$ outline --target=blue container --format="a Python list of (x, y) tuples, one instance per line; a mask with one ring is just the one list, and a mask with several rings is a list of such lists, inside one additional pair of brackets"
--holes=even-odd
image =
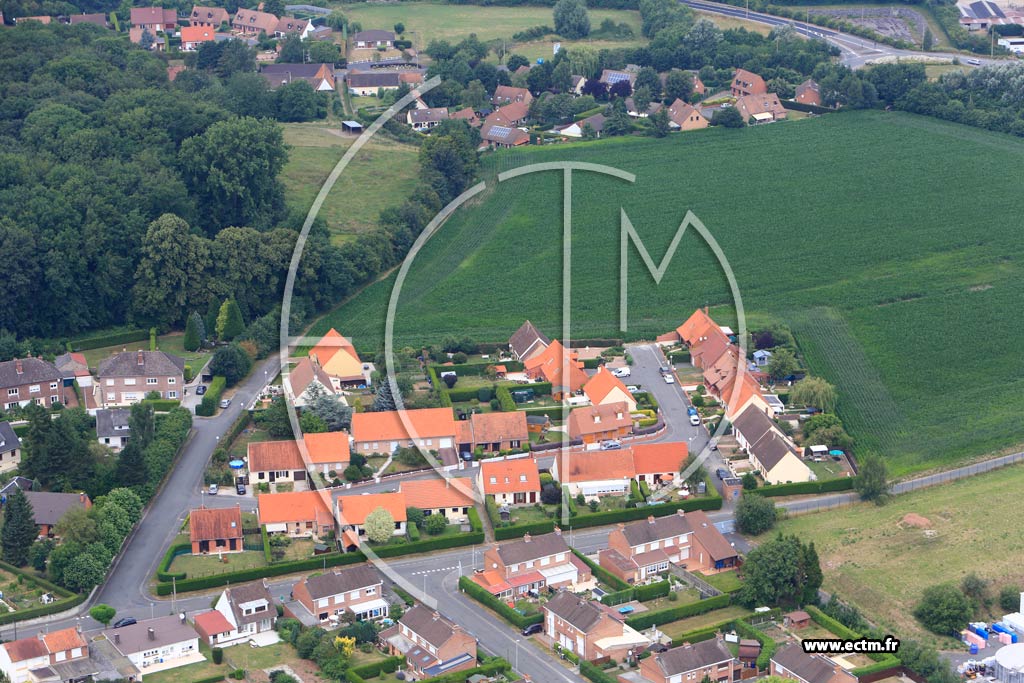
[(971, 644), (969, 648), (969, 652), (972, 656), (978, 654), (978, 646), (975, 644)]
[(999, 633), (1004, 633), (1011, 634), (1012, 630), (1008, 628), (1004, 625), (1000, 623), (994, 623), (990, 626), (992, 630)]
[(971, 626), (971, 631), (986, 640), (990, 637), (988, 631), (984, 628), (977, 626)]

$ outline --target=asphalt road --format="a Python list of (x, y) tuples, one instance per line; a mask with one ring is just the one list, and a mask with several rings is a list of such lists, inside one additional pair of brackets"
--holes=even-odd
[(805, 22), (797, 20), (749, 11), (744, 8), (701, 0), (678, 0), (683, 4), (697, 10), (716, 13), (740, 19), (744, 19), (772, 26), (791, 26), (800, 34), (807, 37), (823, 39), (838, 47), (842, 52), (840, 60), (846, 66), (855, 69), (880, 60), (886, 61), (898, 58), (959, 59), (969, 58), (976, 59), (983, 65), (987, 66), (1002, 61), (974, 55), (966, 55), (961, 53), (929, 52), (897, 49), (887, 45)]

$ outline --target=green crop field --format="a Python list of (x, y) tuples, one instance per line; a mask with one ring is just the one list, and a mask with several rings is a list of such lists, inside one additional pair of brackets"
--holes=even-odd
[[(733, 131), (713, 129), (656, 139), (621, 139), (514, 150), (485, 157), (486, 191), (450, 218), (419, 254), (405, 283), (395, 323), (396, 348), (436, 342), (451, 332), (481, 340), (502, 341), (527, 317), (553, 336), (561, 336), (561, 175), (550, 171), (496, 183), (494, 172), (534, 162), (568, 160), (606, 163), (638, 174), (635, 183), (578, 171), (574, 180), (572, 259), (572, 332), (577, 338), (618, 335), (619, 207), (623, 207), (657, 263), (689, 208), (716, 237), (734, 269), (746, 308), (760, 320), (773, 318), (792, 325), (812, 370), (839, 385), (841, 413), (857, 442), (857, 452), (884, 453), (897, 475), (953, 462), (1017, 444), (1024, 401), (1024, 358), (1014, 341), (1024, 335), (1024, 319), (1018, 309), (1024, 251), (1016, 174), (1005, 172), (1024, 160), (1024, 141), (921, 117), (885, 112), (849, 113)], [(675, 327), (698, 306), (709, 303), (723, 323), (735, 323), (726, 282), (706, 245), (690, 230), (659, 285), (655, 285), (632, 246), (629, 255), (629, 338), (650, 338)], [(370, 352), (380, 345), (393, 277), (371, 287), (317, 324), (314, 333), (334, 326)]]
[[(400, 205), (415, 187), (418, 170), (417, 149), (379, 135), (366, 144), (353, 159), (326, 199), (319, 214), (325, 221), (334, 241), (340, 241), (374, 226), (382, 209)], [(289, 146), (289, 159), (281, 174), (289, 208), (305, 215), (328, 175), (356, 138), (338, 135), (340, 124), (319, 123), (283, 124), (285, 141)]]

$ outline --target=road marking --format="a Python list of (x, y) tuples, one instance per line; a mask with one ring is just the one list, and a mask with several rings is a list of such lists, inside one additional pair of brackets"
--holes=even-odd
[(433, 569), (423, 570), (415, 572), (411, 572), (410, 575), (416, 576), (441, 572), (448, 572), (452, 570), (458, 569), (458, 566), (452, 566), (446, 567)]

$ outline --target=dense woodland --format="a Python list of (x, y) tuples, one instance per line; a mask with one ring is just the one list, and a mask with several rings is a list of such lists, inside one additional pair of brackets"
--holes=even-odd
[[(276, 327), (273, 311), (280, 301), (287, 267), (303, 215), (287, 216), (279, 173), (288, 156), (279, 126), (256, 108), (264, 90), (248, 86), (264, 80), (249, 71), (252, 51), (233, 41), (205, 65), (169, 84), (163, 60), (131, 45), (126, 38), (89, 25), (71, 26), (29, 24), (0, 31), (0, 206), (0, 246), (8, 256), (6, 276), (0, 284), (0, 328), (25, 338), (58, 339), (113, 325), (181, 326), (191, 311), (202, 313), (227, 298), (237, 300), (247, 325), (257, 320), (265, 334)], [(381, 228), (341, 247), (331, 246), (324, 225), (313, 226), (296, 281), (295, 322), (343, 298), (355, 287), (395, 264), (435, 210), (462, 189), (476, 162), (471, 134), (461, 130), (457, 138), (439, 134), (423, 147), (424, 185), (407, 205), (382, 215)]]

